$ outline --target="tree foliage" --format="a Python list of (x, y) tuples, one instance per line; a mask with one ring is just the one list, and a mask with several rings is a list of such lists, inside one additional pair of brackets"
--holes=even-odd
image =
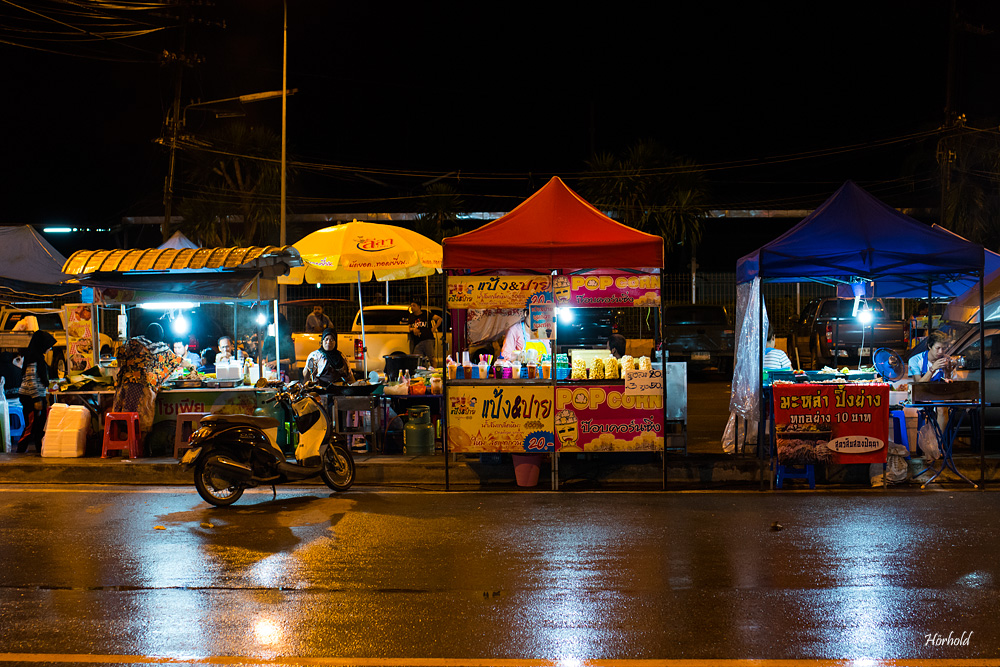
[(633, 145), (622, 154), (603, 153), (593, 156), (587, 163), (587, 168), (579, 182), (580, 194), (596, 207), (622, 223), (643, 231), (662, 235), (668, 244), (695, 245), (700, 241), (706, 210), (707, 198), (704, 174), (693, 161), (675, 156), (654, 141), (644, 140)]
[(417, 204), (418, 215), (415, 227), (416, 231), (439, 243), (446, 237), (461, 233), (458, 222), (458, 214), (464, 211), (464, 201), (456, 189), (448, 183), (436, 182), (426, 187), (424, 195)]
[(959, 235), (992, 249), (1000, 247), (1000, 153), (1000, 136), (994, 131), (971, 130), (957, 133), (941, 140), (938, 152), (939, 160), (948, 159), (950, 163), (943, 173), (946, 180), (942, 185), (942, 224)]
[(268, 129), (235, 122), (224, 126), (205, 137), (204, 141), (190, 142), (185, 161), (185, 177), (179, 211), (184, 221), (178, 226), (184, 234), (206, 247), (220, 247), (276, 244), (279, 236), (280, 210), (280, 137)]

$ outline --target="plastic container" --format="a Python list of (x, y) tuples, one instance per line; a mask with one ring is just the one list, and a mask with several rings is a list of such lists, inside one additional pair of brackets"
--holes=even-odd
[(41, 456), (46, 457), (73, 458), (84, 456), (86, 445), (86, 439), (90, 429), (90, 414), (86, 407), (55, 403), (50, 409), (45, 428), (45, 434), (43, 438)]

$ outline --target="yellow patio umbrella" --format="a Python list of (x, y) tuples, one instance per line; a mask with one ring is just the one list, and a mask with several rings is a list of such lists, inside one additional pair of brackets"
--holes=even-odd
[(293, 244), (303, 262), (303, 266), (292, 268), (289, 275), (277, 278), (280, 284), (337, 284), (357, 281), (364, 353), (364, 367), (367, 375), (367, 350), (364, 331), (364, 317), (360, 286), (362, 281), (369, 281), (373, 276), (379, 282), (432, 275), (441, 271), (443, 252), (440, 244), (416, 232), (398, 226), (355, 221), (325, 228), (312, 233)]

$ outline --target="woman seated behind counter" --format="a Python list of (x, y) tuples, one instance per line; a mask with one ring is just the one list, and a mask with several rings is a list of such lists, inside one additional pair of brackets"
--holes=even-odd
[(914, 382), (942, 381), (949, 378), (950, 368), (950, 357), (946, 354), (948, 339), (947, 335), (940, 331), (934, 330), (927, 337), (927, 350), (910, 358), (908, 364), (908, 372)]
[(345, 357), (337, 349), (337, 335), (334, 330), (328, 328), (323, 331), (321, 339), (321, 347), (307, 357), (306, 366), (303, 372), (303, 380), (326, 384), (331, 384), (341, 382), (350, 383), (354, 381), (354, 377)]

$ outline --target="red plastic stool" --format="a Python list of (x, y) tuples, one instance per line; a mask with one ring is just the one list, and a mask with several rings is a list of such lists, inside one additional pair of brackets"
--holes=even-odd
[[(102, 458), (108, 458), (108, 451), (128, 451), (130, 458), (138, 458), (142, 456), (142, 451), (139, 439), (139, 414), (134, 412), (126, 412), (114, 413), (108, 412), (105, 417), (105, 429), (102, 452)], [(116, 424), (122, 424), (126, 434), (126, 440), (116, 439)]]
[(191, 436), (200, 426), (201, 420), (211, 413), (193, 412), (178, 413), (175, 435), (174, 450), (173, 454), (174, 458), (181, 459), (181, 450), (187, 450), (191, 448), (189, 442)]

